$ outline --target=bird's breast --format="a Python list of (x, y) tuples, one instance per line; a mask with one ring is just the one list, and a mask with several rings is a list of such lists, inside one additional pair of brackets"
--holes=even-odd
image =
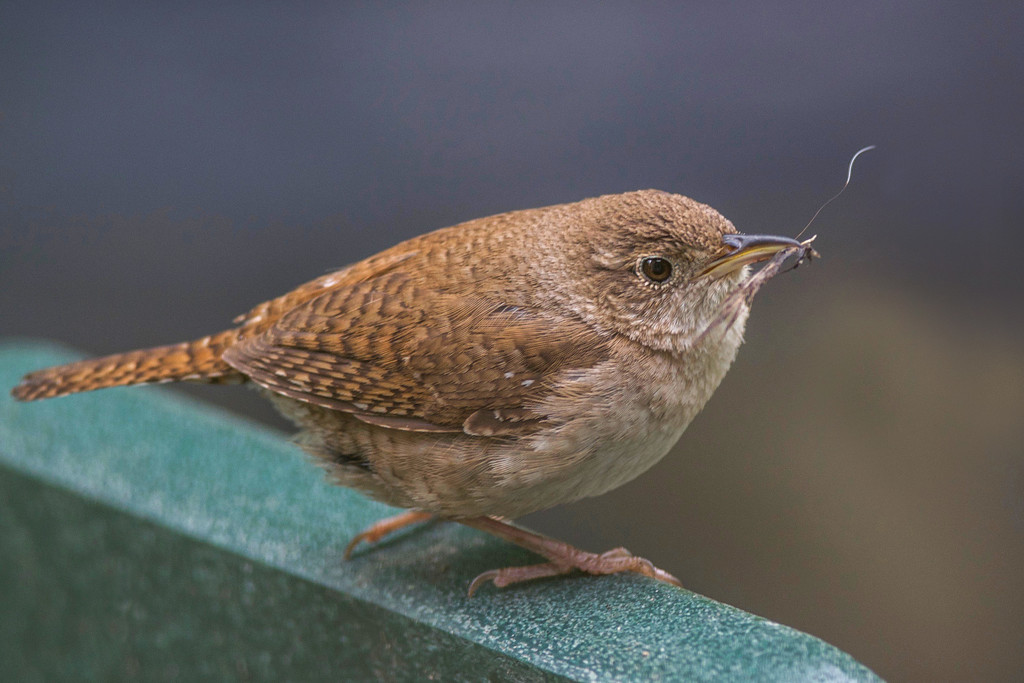
[(567, 373), (539, 409), (551, 417), (552, 427), (522, 440), (509, 456), (520, 459), (522, 466), (505, 469), (517, 473), (506, 482), (513, 488), (529, 489), (538, 509), (602, 493), (626, 483), (653, 466), (671, 449), (720, 384), (737, 352), (743, 330), (737, 329), (701, 348), (679, 355), (651, 352), (615, 353), (610, 360), (587, 370)]

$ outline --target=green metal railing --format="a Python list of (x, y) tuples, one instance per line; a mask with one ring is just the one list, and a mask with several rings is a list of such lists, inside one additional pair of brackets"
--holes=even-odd
[(502, 590), (484, 587), (472, 600), (465, 596), (469, 581), (486, 568), (537, 561), (528, 553), (460, 525), (433, 523), (401, 533), (345, 562), (342, 551), (353, 534), (394, 510), (324, 482), (323, 475), (281, 436), (159, 388), (116, 389), (32, 404), (17, 404), (6, 394), (24, 372), (75, 358), (72, 353), (49, 345), (13, 342), (0, 346), (0, 680), (132, 679), (349, 680), (355, 678), (541, 680), (878, 680), (866, 667), (819, 639), (688, 592), (636, 576), (580, 577), (546, 580)]

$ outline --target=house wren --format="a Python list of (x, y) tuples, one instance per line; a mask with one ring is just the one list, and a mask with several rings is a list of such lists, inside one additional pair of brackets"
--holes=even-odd
[(435, 516), (485, 530), (540, 553), (546, 563), (488, 571), (473, 582), (470, 593), (487, 580), (500, 585), (579, 570), (600, 575), (630, 570), (679, 585), (677, 579), (621, 548), (597, 556), (503, 521), (610, 490), (640, 475), (665, 455), (718, 386), (738, 351), (753, 292), (746, 265), (756, 261), (814, 254), (807, 244), (783, 237), (743, 236), (714, 209), (683, 196), (648, 190), (481, 218), (414, 238), (259, 305), (236, 319), (232, 328), (195, 341), (78, 362), (30, 373), (11, 393), (23, 402), (112, 386), (177, 381), (254, 382), (301, 431), (301, 445), (321, 462), (333, 481), (412, 512), (376, 524), (353, 541), (373, 540), (405, 524)]

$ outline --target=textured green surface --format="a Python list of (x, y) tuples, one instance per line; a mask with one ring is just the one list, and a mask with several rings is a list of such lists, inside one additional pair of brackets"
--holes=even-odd
[[(486, 587), (471, 601), (464, 596), (469, 580), (484, 569), (532, 561), (524, 552), (457, 525), (433, 524), (410, 531), (344, 563), (341, 553), (351, 535), (392, 510), (326, 483), (293, 446), (274, 434), (154, 388), (128, 388), (26, 405), (0, 397), (0, 548), (4, 559), (0, 572), (0, 665), (43, 680), (70, 673), (96, 678), (137, 675), (152, 679), (237, 678), (342, 678), (348, 676), (541, 679), (554, 674), (582, 679), (753, 680), (876, 680), (871, 672), (842, 652), (813, 637), (697, 595), (635, 576), (559, 578), (499, 591)], [(10, 344), (0, 347), (0, 387), (11, 387), (23, 372), (73, 357), (52, 347)]]
[(23, 617), (0, 620), (0, 680), (9, 681), (141, 678), (148, 680), (333, 680), (344, 678), (415, 678), (435, 672), (447, 680), (470, 671), (474, 678), (541, 680), (557, 678), (526, 663), (502, 656), (458, 637), (313, 582), (304, 581), (90, 501), (7, 470), (0, 479), (0, 582), (5, 600), (4, 613)]

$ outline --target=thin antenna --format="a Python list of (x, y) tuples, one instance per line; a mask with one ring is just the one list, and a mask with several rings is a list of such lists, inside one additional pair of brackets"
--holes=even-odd
[(852, 174), (852, 169), (855, 161), (862, 153), (877, 148), (874, 144), (858, 150), (852, 157), (849, 162), (847, 178), (840, 190), (833, 196), (821, 205), (804, 228), (794, 238), (798, 240), (801, 236), (814, 221), (824, 208), (825, 208), (835, 200), (845, 191), (851, 180)]

